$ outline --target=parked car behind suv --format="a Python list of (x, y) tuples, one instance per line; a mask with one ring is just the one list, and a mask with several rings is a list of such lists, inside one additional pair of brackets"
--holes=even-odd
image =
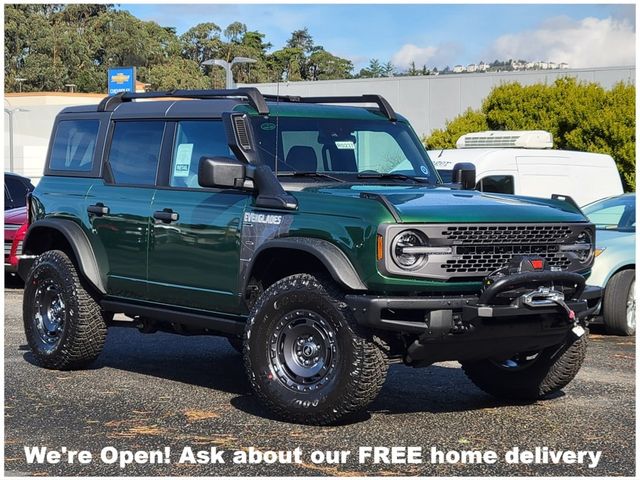
[(635, 264), (636, 228), (636, 202), (634, 192), (594, 202), (584, 207), (583, 211), (596, 226), (598, 234), (593, 271), (588, 283), (604, 288), (603, 300), (596, 313), (598, 314), (592, 322), (603, 323), (608, 332), (619, 335), (634, 335), (636, 330), (635, 309)]
[[(540, 399), (564, 387), (578, 372), (588, 345), (584, 322), (589, 313), (585, 296), (598, 297), (601, 289), (584, 287), (592, 265), (595, 229), (575, 205), (563, 198), (535, 199), (476, 192), (474, 169), (464, 164), (454, 166), (454, 183), (444, 185), (411, 126), (380, 96), (307, 98), (262, 96), (255, 88), (220, 91), (182, 91), (114, 95), (97, 105), (66, 108), (57, 116), (44, 176), (31, 197), (30, 224), (19, 269), (27, 279), (24, 300), (24, 330), (37, 363), (51, 369), (83, 368), (100, 354), (110, 326), (130, 326), (146, 332), (225, 335), (242, 351), (247, 374), (256, 397), (281, 417), (294, 422), (328, 424), (367, 407), (383, 386), (390, 358), (412, 366), (427, 366), (438, 361), (458, 360), (475, 385), (498, 397)], [(376, 108), (330, 105), (326, 103), (375, 103)], [(129, 322), (114, 321), (113, 313), (125, 313)], [(136, 102), (151, 97), (162, 101)]]
[(17, 270), (18, 257), (21, 253), (23, 240), (27, 229), (26, 195), (34, 189), (30, 179), (13, 173), (5, 172), (5, 176), (4, 180), (5, 190), (4, 233), (4, 257), (5, 273), (9, 273), (14, 275)]

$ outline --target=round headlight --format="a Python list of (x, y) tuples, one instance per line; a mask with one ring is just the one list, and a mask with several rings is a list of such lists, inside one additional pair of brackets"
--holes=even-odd
[(411, 251), (412, 247), (423, 247), (427, 245), (427, 238), (421, 233), (414, 230), (408, 230), (398, 234), (394, 239), (391, 247), (393, 260), (401, 269), (412, 270), (417, 269), (423, 265), (427, 257), (426, 253), (419, 253)]
[(576, 245), (584, 247), (576, 251), (576, 255), (578, 259), (582, 263), (586, 263), (591, 260), (591, 258), (594, 252), (593, 240), (591, 232), (588, 230), (583, 230), (578, 236), (576, 240)]

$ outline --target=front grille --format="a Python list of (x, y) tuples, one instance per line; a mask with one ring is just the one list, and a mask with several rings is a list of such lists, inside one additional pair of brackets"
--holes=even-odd
[(12, 242), (10, 241), (6, 241), (5, 244), (5, 250), (4, 248), (5, 253), (5, 257), (8, 257), (10, 254), (12, 246)]
[(453, 245), (464, 244), (533, 244), (560, 243), (567, 239), (572, 233), (571, 227), (562, 225), (473, 225), (471, 226), (449, 226), (441, 232), (443, 237), (451, 241)]
[(591, 268), (592, 260), (567, 247), (580, 243), (583, 232), (588, 231), (590, 238), (594, 238), (595, 230), (593, 224), (583, 223), (515, 224), (499, 223), (497, 224), (455, 224), (393, 225), (381, 228), (380, 232), (385, 240), (385, 251), (391, 252), (393, 239), (404, 230), (410, 229), (420, 231), (428, 241), (429, 247), (451, 247), (451, 253), (429, 253), (420, 267), (410, 271), (404, 270), (395, 263), (391, 255), (379, 263), (381, 270), (389, 274), (422, 278), (465, 281), (484, 277), (508, 265), (514, 256), (535, 256), (544, 258), (548, 268), (559, 271), (583, 272)]
[(456, 248), (456, 258), (448, 260), (440, 267), (448, 273), (462, 273), (487, 274), (506, 266), (513, 257), (519, 255), (539, 256), (545, 259), (548, 266), (557, 270), (567, 270), (571, 262), (566, 253), (560, 252), (558, 245), (508, 245), (506, 246), (468, 246)]

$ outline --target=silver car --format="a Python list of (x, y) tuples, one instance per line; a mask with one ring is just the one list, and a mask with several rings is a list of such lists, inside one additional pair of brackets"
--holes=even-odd
[(619, 335), (634, 335), (636, 327), (635, 314), (635, 194), (631, 193), (599, 200), (584, 207), (583, 211), (596, 226), (596, 258), (588, 284), (604, 287), (604, 294), (599, 310), (599, 316), (594, 323), (603, 322), (608, 332)]

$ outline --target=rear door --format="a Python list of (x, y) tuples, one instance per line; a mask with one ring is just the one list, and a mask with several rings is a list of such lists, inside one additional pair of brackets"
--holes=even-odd
[(238, 281), (241, 219), (251, 193), (234, 189), (204, 189), (199, 186), (197, 176), (199, 159), (203, 156), (231, 156), (221, 120), (177, 120), (175, 127), (174, 142), (164, 176), (153, 199), (150, 218), (151, 230), (148, 277), (149, 283), (149, 298), (155, 302), (219, 312), (234, 313), (239, 311)]
[(114, 296), (136, 299), (147, 298), (147, 252), (149, 241), (151, 206), (154, 194), (162, 143), (166, 122), (159, 120), (129, 120), (114, 122), (108, 146), (105, 181), (96, 183), (89, 191), (85, 200), (85, 205), (91, 226), (91, 240), (95, 252), (102, 257), (102, 263), (108, 265), (107, 278), (107, 293)]

